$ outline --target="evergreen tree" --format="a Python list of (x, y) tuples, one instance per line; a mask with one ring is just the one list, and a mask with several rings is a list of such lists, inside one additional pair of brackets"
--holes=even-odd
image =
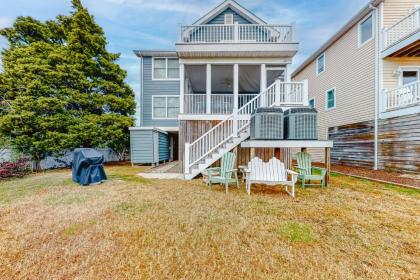
[(53, 21), (41, 22), (29, 17), (18, 17), (12, 27), (0, 30), (0, 34), (6, 37), (9, 43), (9, 48), (3, 51), (2, 56), (4, 72), (0, 74), (0, 93), (1, 107), (0, 133), (11, 139), (13, 147), (23, 153), (30, 155), (37, 163), (38, 170), (40, 160), (47, 155), (78, 147), (109, 147), (119, 152), (126, 149), (129, 141), (128, 128), (134, 124), (132, 116), (135, 110), (134, 93), (125, 82), (126, 74), (116, 62), (120, 56), (106, 51), (107, 43), (102, 28), (96, 24), (92, 15), (84, 8), (79, 0), (72, 0), (73, 10), (69, 16), (59, 16)]

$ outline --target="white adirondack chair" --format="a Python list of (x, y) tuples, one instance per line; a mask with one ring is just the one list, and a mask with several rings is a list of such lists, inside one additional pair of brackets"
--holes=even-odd
[[(246, 189), (248, 194), (252, 193), (251, 192), (251, 185), (255, 183), (261, 184), (272, 185), (284, 185), (287, 193), (293, 197), (295, 197), (295, 184), (298, 177), (298, 173), (286, 169), (283, 163), (279, 160), (273, 157), (269, 162), (266, 163), (256, 156), (252, 161), (248, 163), (248, 168), (245, 170), (246, 174)], [(291, 176), (291, 180), (288, 180), (288, 174), (292, 175)], [(288, 187), (291, 187), (291, 191), (289, 191)]]

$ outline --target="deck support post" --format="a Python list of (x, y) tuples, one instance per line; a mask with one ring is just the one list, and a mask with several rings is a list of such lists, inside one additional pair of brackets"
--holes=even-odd
[(211, 94), (212, 90), (211, 85), (212, 77), (211, 68), (211, 64), (207, 64), (206, 67), (206, 114), (211, 114)]
[(184, 172), (185, 174), (189, 174), (190, 156), (190, 143), (186, 142), (188, 143), (185, 143), (185, 149), (184, 154), (185, 152), (184, 161)]
[(184, 107), (185, 101), (184, 101), (185, 83), (185, 65), (181, 63), (179, 66), (180, 76), (180, 114), (184, 114)]
[(331, 148), (325, 148), (325, 166), (326, 170), (325, 185), (328, 186), (329, 186), (330, 182), (331, 163), (330, 159), (331, 153)]

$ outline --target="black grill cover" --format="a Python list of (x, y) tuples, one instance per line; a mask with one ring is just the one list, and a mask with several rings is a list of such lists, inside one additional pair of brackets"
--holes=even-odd
[(107, 179), (104, 169), (103, 165), (104, 161), (104, 156), (95, 150), (87, 148), (81, 148), (79, 149), (75, 149), (73, 153), (72, 171), (72, 175), (73, 181), (82, 185), (88, 185), (102, 182), (102, 181)]

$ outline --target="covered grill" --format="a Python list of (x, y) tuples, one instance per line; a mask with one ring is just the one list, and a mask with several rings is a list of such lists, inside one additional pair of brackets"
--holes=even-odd
[(283, 140), (283, 111), (281, 108), (271, 107), (269, 108), (259, 108), (252, 114), (251, 119), (251, 140)]
[(284, 114), (284, 119), (285, 139), (290, 140), (315, 140), (318, 138), (317, 131), (317, 110), (313, 108), (294, 108), (287, 110)]
[(96, 150), (87, 148), (80, 148), (74, 150), (73, 154), (72, 171), (72, 175), (73, 181), (82, 185), (89, 185), (99, 183), (107, 179), (104, 169), (103, 165), (104, 161), (104, 156)]

